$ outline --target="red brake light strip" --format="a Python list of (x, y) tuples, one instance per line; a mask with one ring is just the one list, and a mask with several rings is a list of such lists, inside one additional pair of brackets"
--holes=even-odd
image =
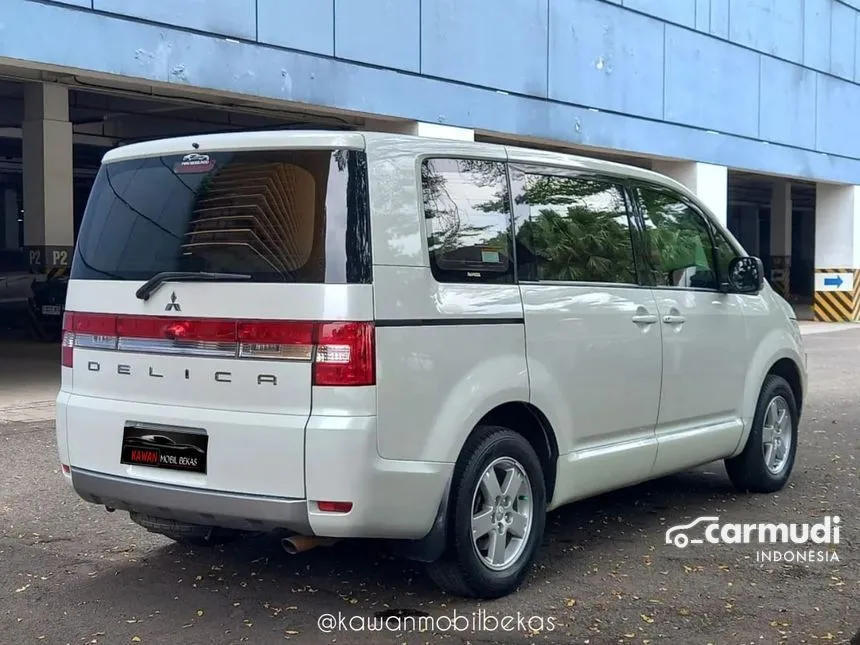
[(73, 366), (73, 348), (82, 348), (156, 354), (314, 362), (314, 384), (319, 385), (371, 385), (375, 383), (374, 326), (372, 322), (322, 322), (255, 320), (201, 319), (66, 312), (64, 319), (63, 366)]

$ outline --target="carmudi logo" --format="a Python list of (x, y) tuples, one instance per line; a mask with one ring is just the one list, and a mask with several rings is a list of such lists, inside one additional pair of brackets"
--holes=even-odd
[(840, 543), (840, 516), (825, 516), (822, 521), (814, 523), (721, 523), (718, 516), (702, 516), (689, 523), (670, 527), (665, 534), (665, 543), (683, 549), (695, 544), (732, 545), (746, 545), (750, 544), (803, 546), (807, 549), (780, 550), (774, 548), (759, 551), (756, 556), (757, 562), (838, 562), (839, 558), (834, 547)]

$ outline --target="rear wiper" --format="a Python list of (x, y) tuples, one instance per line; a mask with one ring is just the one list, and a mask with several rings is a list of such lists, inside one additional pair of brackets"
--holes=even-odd
[(136, 292), (136, 298), (146, 301), (163, 283), (173, 281), (185, 282), (200, 281), (227, 281), (250, 280), (252, 276), (247, 274), (227, 273), (197, 272), (183, 272), (162, 272), (155, 275), (144, 283)]

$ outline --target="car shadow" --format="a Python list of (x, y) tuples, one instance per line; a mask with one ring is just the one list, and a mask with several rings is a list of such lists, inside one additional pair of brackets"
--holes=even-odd
[[(217, 547), (191, 548), (168, 542), (111, 570), (116, 588), (134, 590), (111, 598), (111, 608), (125, 615), (139, 615), (143, 596), (161, 614), (178, 601), (215, 607), (224, 620), (286, 620), (309, 629), (310, 618), (323, 612), (348, 611), (382, 615), (394, 613), (436, 614), (453, 608), (474, 609), (476, 602), (447, 596), (428, 579), (422, 564), (392, 558), (383, 542), (367, 540), (349, 540), (294, 555), (286, 554), (279, 541), (287, 533), (272, 533)], [(731, 486), (720, 463), (601, 495), (562, 507), (548, 515), (544, 542), (526, 582), (516, 594), (480, 606), (496, 609), (515, 606), (523, 596), (532, 597), (534, 589), (550, 588), (557, 596), (578, 588), (591, 569), (603, 565), (612, 554), (626, 553), (625, 558), (672, 557), (671, 548), (663, 545), (666, 528), (705, 515), (731, 514), (734, 518), (766, 504), (764, 496), (738, 495)], [(82, 582), (77, 592), (83, 602), (96, 601), (103, 590), (94, 578)], [(653, 555), (655, 547), (663, 548), (665, 556)]]

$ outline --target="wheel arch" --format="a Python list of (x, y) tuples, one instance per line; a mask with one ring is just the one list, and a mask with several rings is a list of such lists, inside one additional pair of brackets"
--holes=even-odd
[[(523, 401), (510, 401), (496, 406), (484, 414), (461, 443), (457, 459), (458, 465), (466, 457), (465, 448), (479, 428), (490, 425), (506, 427), (524, 437), (535, 451), (541, 463), (546, 491), (547, 504), (551, 503), (555, 490), (559, 449), (555, 432), (545, 414), (533, 404)], [(452, 483), (450, 479), (446, 485), (431, 531), (425, 537), (418, 540), (392, 542), (392, 547), (399, 556), (422, 562), (432, 562), (441, 558), (445, 551), (448, 543), (449, 507)]]
[(773, 357), (756, 381), (756, 386), (754, 391), (747, 390), (747, 398), (745, 402), (745, 426), (737, 445), (730, 457), (735, 457), (743, 451), (750, 433), (756, 407), (764, 384), (769, 376), (776, 375), (785, 379), (792, 390), (797, 407), (798, 415), (802, 413), (805, 391), (805, 383), (803, 369), (795, 356), (783, 353)]
[(804, 394), (803, 387), (803, 382), (800, 370), (796, 362), (789, 358), (784, 357), (779, 359), (770, 367), (765, 376), (776, 375), (785, 379), (788, 383), (794, 396), (797, 407), (798, 415), (800, 415), (803, 405)]
[[(521, 401), (514, 401), (497, 406), (483, 417), (471, 432), (470, 437), (480, 426), (495, 425), (505, 427), (523, 436), (530, 444), (535, 451), (541, 463), (544, 476), (547, 503), (550, 503), (554, 494), (557, 475), (557, 465), (559, 453), (558, 443), (554, 430), (544, 413), (533, 404)], [(462, 458), (462, 453), (458, 458)]]

